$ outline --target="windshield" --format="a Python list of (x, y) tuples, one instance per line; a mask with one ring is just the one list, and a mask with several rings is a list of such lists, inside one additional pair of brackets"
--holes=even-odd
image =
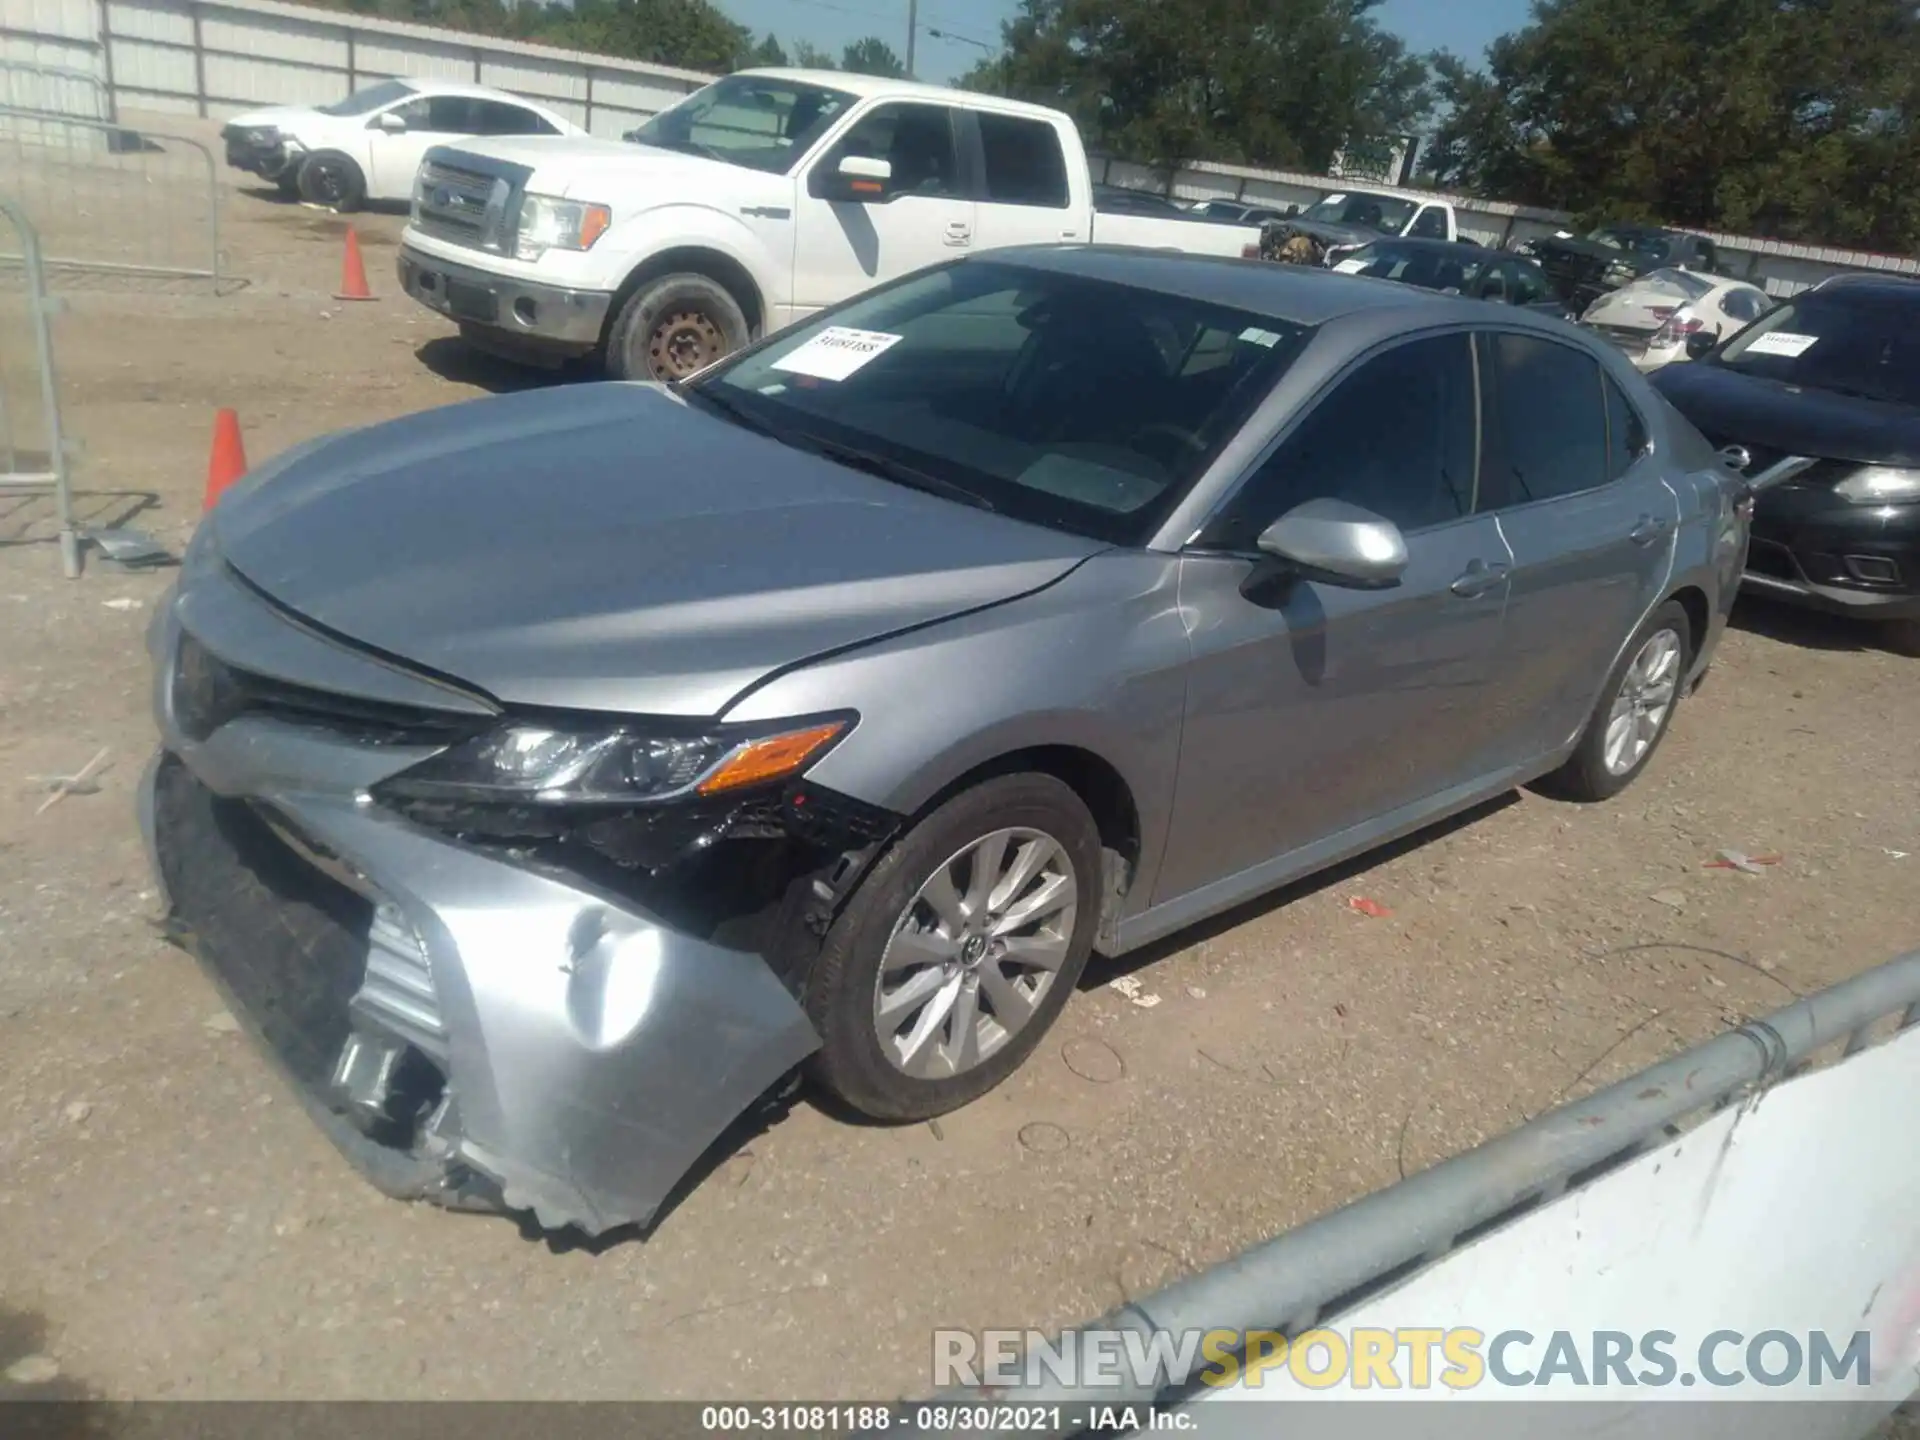
[(1480, 263), (1478, 257), (1426, 247), (1368, 244), (1332, 268), (1339, 272), (1391, 280), (1433, 290), (1460, 292), (1465, 290), (1470, 269)]
[(856, 100), (852, 94), (802, 82), (751, 75), (735, 75), (719, 80), (651, 119), (626, 137), (632, 142), (693, 154), (770, 173), (786, 173)]
[(1303, 326), (1144, 289), (995, 261), (972, 260), (921, 272), (781, 333), (686, 387), (690, 397), (801, 449), (816, 449), (897, 480), (1022, 519), (1115, 544), (1143, 544), (1294, 359), (1309, 332)]
[(354, 92), (344, 99), (331, 104), (316, 107), (320, 113), (338, 117), (363, 115), (414, 94), (414, 87), (398, 80), (387, 80)]
[(1397, 234), (1404, 230), (1416, 207), (1415, 202), (1385, 195), (1363, 194), (1337, 194), (1329, 196), (1307, 209), (1299, 218), (1305, 221), (1376, 230), (1384, 234)]
[(1920, 405), (1920, 298), (1894, 297), (1876, 288), (1873, 292), (1848, 294), (1845, 289), (1811, 292), (1768, 313), (1733, 339), (1714, 360), (1728, 369), (1792, 385), (1910, 406)]
[(1587, 239), (1611, 248), (1630, 252), (1652, 262), (1660, 262), (1670, 258), (1672, 247), (1669, 237), (1653, 232), (1626, 229), (1602, 228), (1591, 233)]

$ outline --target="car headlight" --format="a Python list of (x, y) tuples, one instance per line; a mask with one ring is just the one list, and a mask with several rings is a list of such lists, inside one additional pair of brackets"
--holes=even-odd
[(585, 252), (611, 225), (611, 211), (606, 205), (528, 194), (522, 201), (516, 238), (516, 259), (537, 260), (550, 248)]
[(775, 729), (716, 726), (669, 729), (657, 723), (579, 727), (526, 722), (512, 722), (452, 747), (382, 783), (375, 793), (404, 799), (548, 805), (629, 805), (663, 801), (686, 795), (711, 797), (790, 778), (804, 770), (852, 728), (852, 716), (838, 716)]
[(1920, 500), (1920, 469), (1878, 466), (1866, 466), (1848, 475), (1834, 486), (1834, 492), (1851, 503), (1865, 505), (1899, 503)]

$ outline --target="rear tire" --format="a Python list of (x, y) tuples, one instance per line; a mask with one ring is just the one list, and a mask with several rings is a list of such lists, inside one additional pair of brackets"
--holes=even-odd
[(1636, 631), (1611, 674), (1574, 753), (1564, 765), (1541, 782), (1540, 789), (1557, 797), (1585, 803), (1607, 800), (1623, 791), (1644, 769), (1667, 732), (1682, 697), (1685, 677), (1691, 664), (1694, 642), (1687, 613), (1677, 601), (1662, 604)]
[(907, 832), (877, 863), (830, 929), (808, 979), (805, 1008), (824, 1043), (808, 1063), (809, 1077), (861, 1115), (884, 1121), (925, 1120), (960, 1107), (1000, 1084), (1026, 1060), (1069, 1000), (1090, 952), (1099, 917), (1102, 851), (1096, 823), (1075, 791), (1049, 774), (1023, 773), (994, 778), (947, 801)]
[(309, 203), (325, 206), (343, 214), (359, 210), (366, 199), (366, 181), (360, 167), (348, 156), (339, 152), (322, 151), (309, 156), (300, 166), (296, 182), (300, 197)]
[(747, 344), (752, 332), (742, 307), (726, 288), (703, 274), (684, 272), (663, 276), (643, 284), (623, 303), (608, 332), (604, 364), (610, 377), (621, 380), (670, 381), (684, 379)]

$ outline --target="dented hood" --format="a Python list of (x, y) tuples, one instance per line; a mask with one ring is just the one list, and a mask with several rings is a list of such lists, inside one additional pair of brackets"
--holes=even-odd
[(548, 389), (445, 407), (309, 445), (267, 466), (224, 498), (211, 519), (225, 560), (262, 592), (319, 627), (512, 703), (635, 713), (711, 716), (760, 678), (820, 655), (1019, 596), (1052, 583), (1101, 546), (868, 476), (695, 410), (657, 386), (609, 383)]

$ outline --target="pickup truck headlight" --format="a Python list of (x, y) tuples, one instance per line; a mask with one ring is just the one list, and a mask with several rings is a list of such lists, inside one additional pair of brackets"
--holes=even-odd
[(611, 225), (611, 211), (606, 205), (528, 194), (522, 202), (516, 240), (516, 258), (523, 260), (538, 260), (549, 248), (585, 252)]
[(1834, 493), (1853, 504), (1870, 505), (1912, 502), (1920, 499), (1920, 469), (1878, 466), (1866, 466), (1850, 474), (1834, 486)]
[(387, 780), (375, 792), (398, 799), (571, 806), (590, 805), (627, 806), (685, 796), (709, 797), (793, 777), (818, 758), (851, 728), (852, 717), (841, 716), (744, 733), (737, 727), (718, 726), (669, 729), (645, 723), (581, 728), (513, 721), (455, 746)]

